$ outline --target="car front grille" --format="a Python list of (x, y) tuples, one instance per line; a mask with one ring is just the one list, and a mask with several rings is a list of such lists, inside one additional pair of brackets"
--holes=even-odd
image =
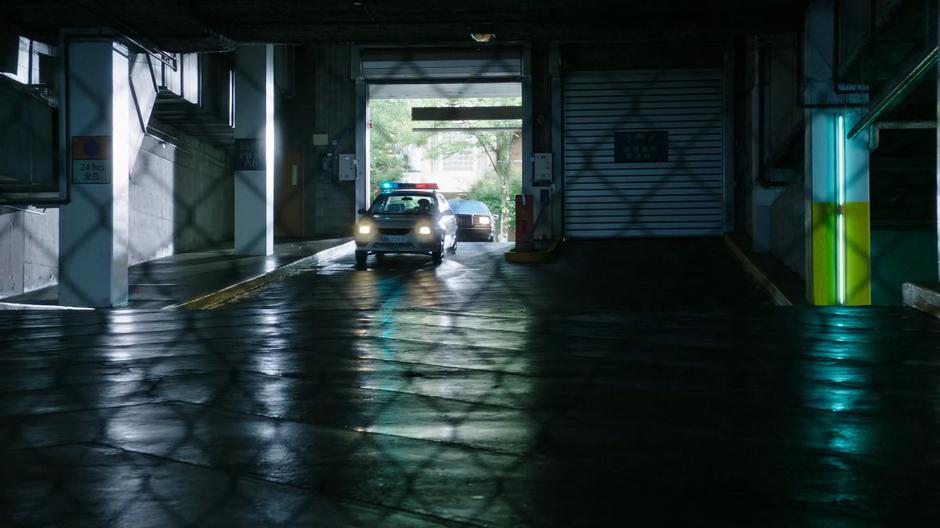
[(464, 214), (457, 214), (456, 217), (458, 225), (463, 226), (468, 226), (472, 225), (472, 221), (473, 217), (472, 215)]
[(379, 228), (378, 231), (380, 234), (391, 235), (404, 235), (408, 234), (411, 230), (407, 228)]

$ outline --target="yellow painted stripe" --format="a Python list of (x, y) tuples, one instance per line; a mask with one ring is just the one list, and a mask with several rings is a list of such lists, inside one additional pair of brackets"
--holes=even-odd
[(869, 202), (849, 202), (845, 204), (846, 218), (846, 274), (846, 305), (871, 305), (871, 280), (870, 213)]
[(507, 262), (514, 263), (540, 263), (547, 262), (553, 259), (562, 245), (560, 239), (553, 239), (548, 247), (542, 250), (524, 251), (519, 251), (513, 249), (505, 253), (505, 258)]
[[(832, 202), (817, 202), (812, 204), (812, 277), (810, 299), (813, 304), (822, 305), (831, 305), (838, 304), (837, 258), (837, 205)], [(868, 202), (848, 202), (845, 206), (846, 252), (846, 305), (869, 305), (871, 301), (870, 228), (870, 211)]]
[(795, 303), (785, 295), (750, 258), (729, 235), (725, 235), (724, 239), (733, 256), (737, 259), (745, 270), (751, 275), (752, 279), (764, 288), (773, 301), (775, 305), (782, 306), (791, 306)]
[(812, 206), (812, 280), (810, 286), (810, 301), (817, 305), (828, 305), (837, 303), (836, 263), (836, 205), (831, 202), (814, 202)]

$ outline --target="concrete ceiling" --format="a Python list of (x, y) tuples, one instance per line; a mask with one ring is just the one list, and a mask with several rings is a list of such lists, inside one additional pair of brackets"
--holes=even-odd
[(718, 37), (755, 32), (768, 33), (790, 31), (801, 27), (803, 0), (623, 0), (619, 2), (595, 0), (486, 0), (462, 1), (418, 0), (227, 0), (223, 2), (206, 0), (33, 0), (16, 2), (7, 0), (4, 5), (6, 30), (46, 40), (54, 38), (60, 28), (109, 26), (152, 41), (168, 51), (224, 50), (240, 43), (328, 43), (332, 42), (381, 43), (396, 42), (419, 43), (461, 42), (469, 40), (469, 32), (493, 31), (500, 41), (529, 40), (627, 40), (640, 37), (689, 38), (692, 34)]

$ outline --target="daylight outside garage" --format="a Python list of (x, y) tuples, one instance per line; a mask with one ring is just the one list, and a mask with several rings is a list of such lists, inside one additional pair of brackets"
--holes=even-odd
[[(514, 241), (515, 197), (522, 192), (522, 153), (521, 99), (518, 85), (485, 85), (483, 90), (470, 87), (460, 87), (466, 93), (505, 92), (507, 96), (495, 98), (476, 97), (421, 99), (405, 99), (377, 98), (376, 94), (387, 96), (403, 85), (375, 85), (370, 88), (369, 124), (370, 140), (370, 173), (373, 196), (377, 193), (382, 182), (435, 183), (456, 208), (459, 221), (462, 215), (475, 216), (478, 223), (485, 218), (486, 225), (493, 225), (492, 236), (475, 234), (469, 231), (465, 238), (469, 240), (500, 241)], [(431, 91), (440, 88), (430, 84)]]

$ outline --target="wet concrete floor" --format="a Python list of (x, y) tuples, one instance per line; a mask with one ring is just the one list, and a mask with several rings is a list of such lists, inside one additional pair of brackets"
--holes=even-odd
[[(129, 291), (128, 308), (143, 309), (158, 309), (182, 303), (197, 297), (213, 292), (313, 254), (347, 242), (352, 239), (318, 239), (314, 240), (279, 240), (275, 247), (275, 253), (268, 256), (254, 256), (234, 255), (232, 248), (178, 254), (137, 264), (129, 268)], [(58, 303), (58, 286), (52, 286), (2, 299), (4, 302), (43, 305), (54, 305)]]
[(773, 307), (739, 270), (719, 240), (570, 244), (557, 262), (537, 267), (506, 264), (499, 244), (461, 244), (458, 254), (436, 268), (420, 257), (393, 257), (356, 271), (351, 258), (318, 265), (217, 311), (0, 313), (0, 517), (6, 524), (33, 526), (581, 526), (670, 524), (776, 526), (936, 526), (940, 510), (940, 321), (907, 309)]

